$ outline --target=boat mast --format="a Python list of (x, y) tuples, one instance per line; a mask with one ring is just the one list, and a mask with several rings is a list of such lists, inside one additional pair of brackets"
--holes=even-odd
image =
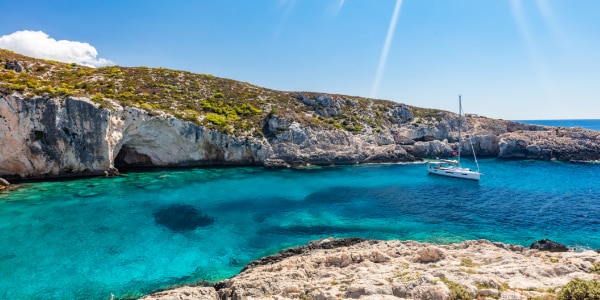
[(462, 112), (461, 95), (459, 95), (459, 113), (458, 132), (458, 141), (459, 139), (458, 146), (458, 160), (457, 158), (458, 165), (460, 165), (461, 151), (462, 146), (461, 143), (461, 137), (462, 119)]

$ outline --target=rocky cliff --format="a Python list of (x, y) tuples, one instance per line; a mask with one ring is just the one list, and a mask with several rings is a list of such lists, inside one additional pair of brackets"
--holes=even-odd
[(0, 98), (0, 134), (3, 138), (3, 143), (0, 149), (0, 174), (6, 177), (17, 176), (28, 178), (97, 175), (114, 172), (115, 166), (156, 166), (160, 167), (175, 166), (221, 165), (230, 164), (240, 165), (261, 164), (274, 153), (266, 140), (232, 136), (163, 114), (155, 115), (139, 109), (120, 107), (117, 103), (111, 110), (102, 108), (87, 99), (65, 98), (24, 98), (13, 93)]
[[(113, 102), (111, 108), (104, 108), (86, 98), (66, 97), (62, 98), (30, 97), (15, 93), (0, 96), (0, 135), (3, 141), (0, 151), (0, 176), (28, 178), (98, 175), (121, 167), (144, 166), (258, 165), (279, 166), (310, 164), (350, 164), (359, 163), (413, 161), (426, 158), (451, 156), (457, 146), (456, 114), (444, 113), (443, 118), (433, 123), (417, 123), (406, 107), (400, 104), (392, 105), (393, 110), (405, 110), (403, 117), (398, 117), (397, 122), (386, 127), (373, 128), (365, 126), (359, 132), (303, 124), (297, 120), (272, 114), (266, 115), (261, 125), (264, 136), (237, 136), (177, 118), (167, 113), (150, 112), (134, 107), (125, 107)], [(566, 160), (600, 160), (600, 132), (580, 129), (552, 128), (484, 118), (468, 118), (471, 140), (477, 155), (510, 158), (555, 159)], [(465, 153), (470, 153), (469, 139), (461, 145)]]
[[(500, 299), (508, 300), (543, 299), (556, 299), (558, 294), (561, 299), (583, 299), (585, 281), (596, 281), (600, 279), (600, 259), (597, 252), (543, 252), (516, 245), (510, 245), (480, 240), (447, 245), (438, 245), (408, 241), (380, 241), (353, 239), (347, 240), (325, 240), (313, 242), (249, 264), (241, 273), (212, 287), (184, 287), (160, 292), (144, 297), (145, 300), (190, 299), (311, 299)], [(579, 296), (567, 293), (568, 285), (579, 285)]]
[(458, 115), (450, 112), (414, 107), (390, 101), (306, 92), (282, 92), (208, 75), (162, 69), (109, 67), (95, 69), (30, 58), (0, 49), (0, 177), (15, 178), (39, 178), (112, 174), (119, 168), (220, 165), (254, 165), (277, 166), (345, 164), (418, 161), (423, 158), (448, 157), (460, 146), (466, 156), (471, 154), (471, 144), (478, 156), (574, 161), (600, 160), (600, 132), (574, 128), (554, 128), (472, 116), (464, 119), (462, 131), (469, 138), (458, 144)]

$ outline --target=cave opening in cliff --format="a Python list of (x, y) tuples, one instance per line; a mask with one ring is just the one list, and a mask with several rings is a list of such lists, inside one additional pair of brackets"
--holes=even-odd
[(114, 166), (120, 170), (123, 171), (130, 169), (153, 167), (153, 164), (151, 159), (147, 154), (141, 153), (133, 146), (123, 145), (115, 158), (114, 162)]

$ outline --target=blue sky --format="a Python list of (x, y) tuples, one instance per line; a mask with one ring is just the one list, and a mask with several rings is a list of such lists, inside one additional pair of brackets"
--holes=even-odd
[[(36, 50), (55, 51), (52, 42), (65, 42), (56, 51), (70, 58), (84, 52), (89, 62), (101, 65), (110, 61), (117, 65), (159, 67), (205, 73), (247, 82), (277, 90), (322, 92), (385, 99), (417, 106), (457, 111), (457, 95), (462, 93), (465, 112), (503, 119), (600, 119), (600, 0), (274, 0), (154, 1), (150, 0), (56, 1), (4, 1), (0, 21), (0, 47), (14, 46), (14, 33), (28, 30), (45, 34), (46, 41), (32, 40), (28, 45)], [(86, 49), (68, 54), (70, 47)]]

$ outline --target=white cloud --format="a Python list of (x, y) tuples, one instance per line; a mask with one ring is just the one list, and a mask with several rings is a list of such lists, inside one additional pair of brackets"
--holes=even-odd
[(74, 41), (62, 40), (56, 40), (50, 37), (45, 33), (41, 31), (33, 31), (25, 30), (15, 32), (11, 34), (0, 37), (0, 47), (9, 50), (25, 55), (39, 58), (69, 63), (75, 63), (92, 67), (114, 64), (112, 61), (102, 58), (97, 58), (98, 52), (91, 44)]

